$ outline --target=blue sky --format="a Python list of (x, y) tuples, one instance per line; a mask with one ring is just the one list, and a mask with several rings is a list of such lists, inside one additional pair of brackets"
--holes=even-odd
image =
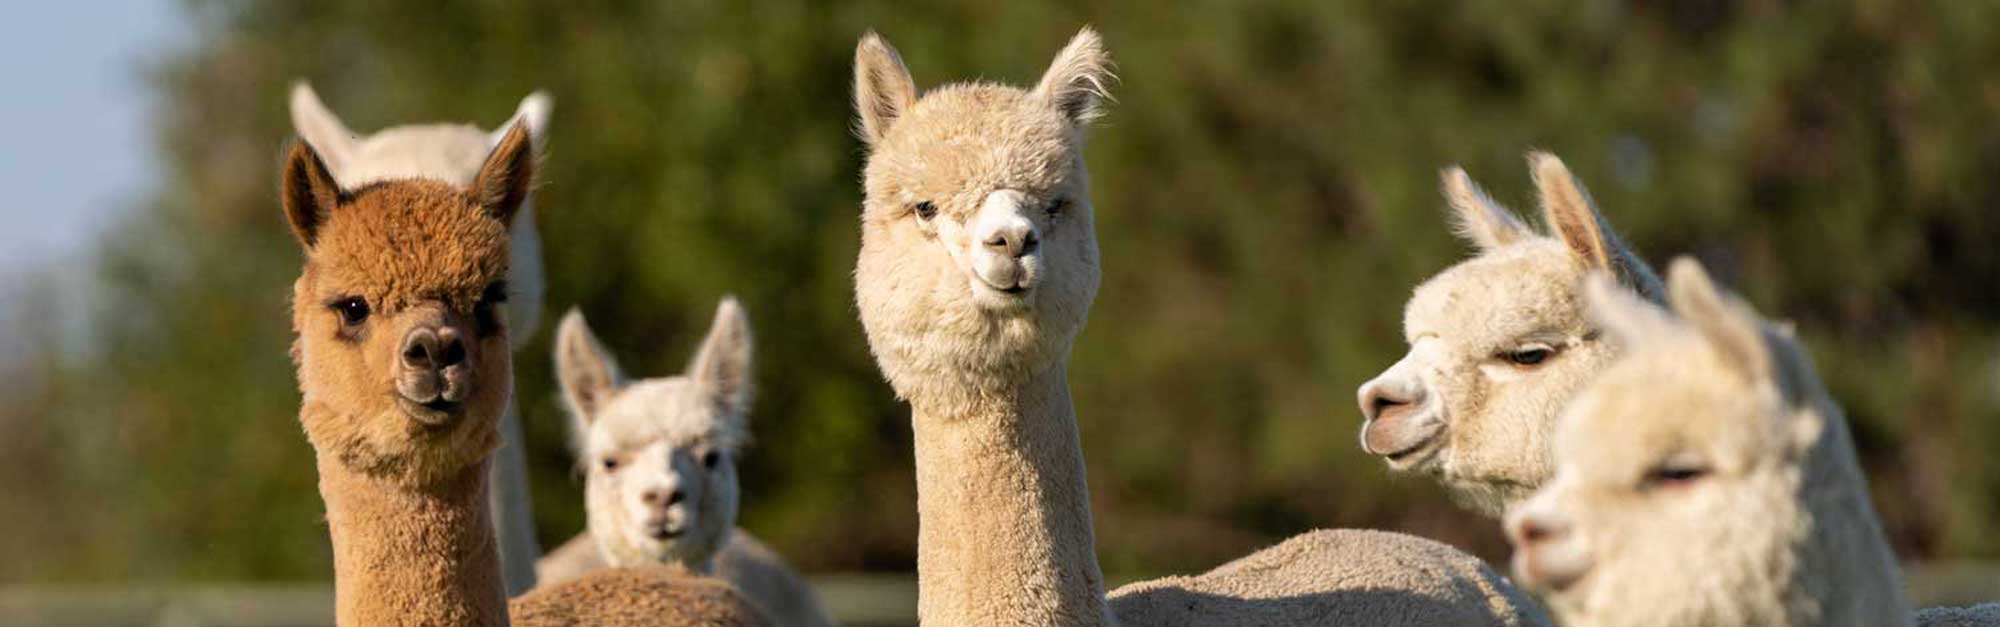
[(160, 0), (108, 0), (91, 2), (15, 2), (0, 23), (0, 80), (5, 86), (0, 108), (7, 139), (0, 141), (0, 187), (8, 200), (0, 205), (0, 281), (17, 280), (24, 272), (80, 257), (103, 229), (137, 202), (155, 179), (153, 136), (148, 128), (152, 105), (141, 71), (143, 59), (185, 43), (190, 28), (176, 4)]

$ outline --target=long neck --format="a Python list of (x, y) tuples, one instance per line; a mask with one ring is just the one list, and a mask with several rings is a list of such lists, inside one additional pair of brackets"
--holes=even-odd
[(1908, 625), (1912, 611), (1905, 596), (1899, 569), (1869, 498), (1867, 485), (1841, 411), (1829, 401), (1821, 404), (1825, 435), (1817, 444), (1806, 463), (1805, 500), (1813, 522), (1800, 564), (1800, 578), (1819, 607), (1819, 624)]
[(1058, 364), (1011, 389), (989, 394), (967, 392), (962, 398), (912, 399), (920, 523), (918, 570), (921, 622), (932, 625), (1115, 625), (1104, 602), (1104, 584), (1096, 558), (1085, 469), (1064, 367)]
[(417, 489), (352, 472), (336, 460), (323, 457), (319, 460), (320, 486), (332, 539), (336, 584), (336, 623), (343, 626), (408, 625), (456, 625), (503, 626), (507, 624), (505, 593), (487, 499), (487, 462), (476, 463), (435, 488)]

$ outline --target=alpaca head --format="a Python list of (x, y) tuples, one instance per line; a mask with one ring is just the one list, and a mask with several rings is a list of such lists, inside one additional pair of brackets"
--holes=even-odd
[(1099, 282), (1098, 257), (1082, 149), (1085, 126), (1100, 113), (1110, 63), (1097, 35), (1087, 28), (1071, 39), (1032, 91), (985, 83), (947, 85), (921, 95), (895, 49), (872, 32), (861, 40), (855, 61), (858, 131), (871, 152), (866, 166), (862, 245), (857, 266), (857, 299), (872, 349), (891, 384), (906, 398), (920, 397), (938, 386), (1004, 387), (1024, 373), (1043, 370), (1062, 358), (1085, 319)]
[(1461, 169), (1451, 168), (1443, 174), (1444, 192), (1455, 214), (1458, 232), (1479, 247), (1482, 252), (1421, 284), (1405, 308), (1404, 331), (1410, 350), (1400, 361), (1358, 389), (1358, 400), (1365, 419), (1360, 442), (1366, 451), (1384, 457), (1393, 469), (1435, 473), (1467, 504), (1495, 516), (1546, 480), (1550, 471), (1546, 440), (1555, 416), (1575, 390), (1614, 356), (1586, 318), (1579, 289), (1581, 278), (1592, 271), (1610, 271), (1641, 292), (1658, 293), (1657, 281), (1645, 264), (1626, 250), (1594, 208), (1582, 186), (1555, 156), (1535, 152), (1529, 158), (1550, 235), (1539, 234), (1484, 194)]
[[(354, 189), (376, 182), (416, 178), (436, 179), (460, 187), (469, 185), (493, 150), (515, 124), (524, 125), (534, 146), (545, 146), (552, 99), (544, 92), (535, 92), (521, 100), (513, 117), (490, 132), (469, 124), (411, 124), (386, 128), (369, 135), (357, 135), (323, 103), (308, 82), (295, 82), (290, 99), (290, 111), (296, 134), (321, 155), (322, 162), (343, 189)], [(532, 207), (523, 207), (514, 229), (510, 265), (510, 286), (515, 294), (506, 307), (516, 348), (530, 338), (539, 326), (543, 284), (539, 240), (534, 229)]]
[(615, 566), (633, 566), (656, 563), (679, 563), (702, 573), (735, 524), (739, 498), (735, 457), (748, 438), (747, 415), (752, 398), (750, 330), (748, 320), (734, 299), (723, 300), (710, 330), (685, 375), (626, 382), (609, 352), (596, 340), (579, 311), (567, 313), (557, 331), (556, 366), (565, 401), (572, 415), (580, 468), (585, 473), (589, 529), (604, 556)]
[(1742, 302), (1717, 290), (1696, 262), (1681, 258), (1670, 268), (1669, 299), (1679, 319), (1596, 276), (1586, 286), (1591, 315), (1628, 353), (1585, 388), (1563, 412), (1553, 444), (1557, 467), (1553, 480), (1508, 515), (1507, 530), (1515, 545), (1514, 568), (1524, 582), (1546, 593), (1568, 624), (1788, 624), (1797, 618), (1799, 603), (1785, 592), (1797, 567), (1794, 551), (1813, 524), (1800, 501), (1806, 459), (1825, 428), (1815, 376), (1789, 334), (1766, 324)]
[(281, 175), (281, 201), (293, 233), (305, 250), (305, 262), (293, 294), (294, 354), (306, 409), (301, 414), (308, 437), (324, 460), (334, 460), (355, 472), (413, 486), (429, 485), (480, 461), (496, 444), (495, 423), (509, 397), (511, 371), (505, 315), (499, 308), (507, 293), (508, 224), (529, 193), (535, 164), (528, 132), (518, 125), (499, 143), (466, 188), (426, 179), (385, 182), (343, 191), (315, 150), (301, 141), (292, 145)]

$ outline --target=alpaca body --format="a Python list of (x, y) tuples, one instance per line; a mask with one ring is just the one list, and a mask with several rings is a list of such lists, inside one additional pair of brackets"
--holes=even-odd
[[(536, 145), (543, 145), (552, 101), (541, 91), (525, 97), (508, 123), (490, 132), (469, 124), (415, 124), (390, 127), (366, 136), (357, 136), (323, 103), (309, 85), (302, 81), (294, 86), (290, 105), (294, 126), (301, 138), (319, 152), (341, 189), (353, 190), (381, 182), (410, 179), (433, 179), (458, 187), (469, 185), (508, 127), (517, 122), (525, 125)], [(500, 426), (501, 442), (489, 498), (501, 540), (501, 560), (510, 595), (522, 593), (536, 584), (533, 569), (540, 552), (534, 531), (519, 410), (510, 402), (502, 416)], [(506, 303), (512, 348), (519, 349), (533, 337), (538, 327), (545, 289), (540, 248), (531, 199), (525, 200), (510, 230), (509, 288), (512, 293)]]
[(1516, 543), (1515, 568), (1521, 579), (1547, 592), (1552, 608), (1567, 625), (1909, 625), (1912, 620), (1897, 568), (1870, 502), (1844, 418), (1817, 378), (1798, 342), (1713, 285), (1696, 262), (1681, 258), (1671, 270), (1669, 294), (1677, 319), (1597, 276), (1587, 285), (1592, 315), (1628, 353), (1581, 392), (1563, 414), (1555, 443), (1556, 477), (1508, 517), (1509, 537)]
[[(508, 226), (529, 194), (535, 166), (530, 133), (518, 122), (503, 137), (464, 187), (424, 178), (380, 182), (344, 191), (311, 145), (294, 142), (281, 173), (280, 196), (286, 218), (306, 257), (293, 291), (294, 360), (302, 398), (299, 420), (315, 453), (335, 560), (335, 621), (342, 625), (507, 625), (505, 590), (486, 488), (491, 454), (499, 444), (498, 421), (512, 394), (511, 351), (502, 306), (507, 294)], [(702, 619), (713, 625), (763, 624), (760, 617), (728, 587), (626, 581), (607, 585), (631, 605), (723, 608)], [(581, 594), (550, 597), (557, 606), (590, 601)], [(604, 622), (615, 625), (666, 624), (655, 618)]]
[[(714, 556), (711, 575), (728, 583), (757, 605), (777, 625), (806, 627), (832, 625), (833, 621), (807, 580), (785, 562), (783, 557), (742, 529), (734, 529)], [(604, 557), (592, 535), (586, 530), (551, 551), (537, 564), (537, 578), (542, 586), (561, 584), (612, 566)]]
[[(1059, 54), (1035, 89), (1027, 91), (986, 83), (945, 86), (920, 97), (897, 52), (871, 33), (856, 50), (856, 95), (860, 133), (870, 148), (855, 293), (871, 350), (893, 389), (911, 404), (919, 509), (919, 613), (926, 625), (1141, 625), (1155, 621), (1226, 625), (1323, 624), (1327, 594), (1406, 591), (1410, 606), (1394, 611), (1355, 608), (1381, 625), (1426, 624), (1438, 616), (1469, 618), (1460, 624), (1486, 625), (1519, 595), (1475, 592), (1506, 589), (1503, 579), (1471, 575), (1464, 556), (1439, 545), (1393, 541), (1341, 543), (1317, 533), (1204, 576), (1138, 585), (1108, 604), (1095, 554), (1088, 485), (1065, 366), (1073, 339), (1082, 328), (1099, 283), (1098, 255), (1082, 149), (1082, 131), (1105, 97), (1109, 62), (1096, 35), (1085, 29)], [(1396, 572), (1329, 582), (1323, 577), (1347, 564), (1396, 564)], [(1434, 598), (1464, 605), (1458, 613), (1422, 607), (1426, 593), (1456, 589), (1467, 593)], [(1176, 589), (1190, 587), (1221, 595), (1193, 607)]]
[(1567, 167), (1552, 155), (1534, 152), (1529, 158), (1549, 233), (1536, 232), (1480, 190), (1461, 169), (1447, 169), (1442, 179), (1458, 233), (1482, 251), (1418, 286), (1405, 309), (1404, 333), (1411, 350), (1402, 359), (1357, 391), (1364, 419), (1360, 442), (1365, 451), (1382, 456), (1393, 470), (1430, 474), (1445, 484), (1460, 503), (1494, 517), (1544, 483), (1552, 472), (1548, 442), (1555, 418), (1565, 402), (1616, 356), (1616, 349), (1602, 341), (1585, 317), (1577, 287), (1589, 271), (1610, 271), (1640, 293), (1659, 294), (1658, 282), (1650, 269), (1618, 240)]
[(740, 497), (736, 460), (749, 437), (748, 416), (754, 395), (751, 328), (746, 314), (733, 298), (725, 298), (718, 306), (712, 326), (684, 375), (627, 381), (610, 352), (598, 342), (581, 313), (572, 309), (558, 327), (555, 353), (556, 371), (571, 418), (579, 468), (585, 477), (590, 551), (567, 547), (551, 557), (544, 570), (567, 576), (602, 565), (630, 567), (670, 564), (698, 574), (718, 574), (718, 555), (736, 547), (730, 558), (739, 588), (764, 608), (786, 608), (790, 613), (772, 612), (770, 617), (786, 625), (826, 625), (830, 620), (811, 591), (781, 557), (735, 527)]

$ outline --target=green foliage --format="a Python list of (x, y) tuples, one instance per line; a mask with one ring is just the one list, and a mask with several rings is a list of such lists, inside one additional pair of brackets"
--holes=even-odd
[[(334, 3), (194, 2), (200, 43), (156, 63), (162, 186), (102, 247), (88, 316), (44, 312), (49, 324), (87, 329), (28, 358), (28, 384), (0, 388), (0, 579), (323, 578), (331, 571), (310, 453), (296, 423), (286, 299), (299, 262), (273, 194), (287, 83), (305, 76), (356, 129), (447, 118), (495, 124), (531, 89), (550, 89), (557, 103), (538, 206), (550, 280), (548, 319), (575, 303), (633, 374), (678, 372), (723, 293), (743, 298), (759, 337), (758, 444), (747, 456), (744, 522), (808, 569), (910, 569), (916, 532), (907, 413), (873, 369), (850, 297), (862, 150), (850, 134), (849, 65), (858, 35), (876, 27), (900, 47), (921, 85), (981, 77), (1027, 84), (1079, 25), (1100, 27), (1124, 79), (1089, 148), (1106, 281), (1072, 368), (1107, 571), (1195, 570), (1312, 526), (1405, 529), (1499, 556), (1497, 526), (1453, 509), (1427, 481), (1393, 478), (1354, 444), (1353, 389), (1401, 354), (1399, 311), (1412, 286), (1466, 254), (1444, 226), (1435, 172), (1457, 162), (1517, 209), (1531, 209), (1523, 152), (1543, 147), (1567, 158), (1613, 221), (1651, 261), (1694, 253), (1766, 311), (1795, 318), (1852, 417), (1890, 531), (1907, 557), (2000, 555), (2000, 464), (1988, 449), (2000, 439), (2000, 216), (1999, 6), (1980, 2), (1755, 4), (1251, 2), (937, 3), (696, 2), (418, 3), (360, 0)], [(550, 544), (582, 528), (581, 501), (549, 368), (547, 331), (517, 360), (540, 528)]]

